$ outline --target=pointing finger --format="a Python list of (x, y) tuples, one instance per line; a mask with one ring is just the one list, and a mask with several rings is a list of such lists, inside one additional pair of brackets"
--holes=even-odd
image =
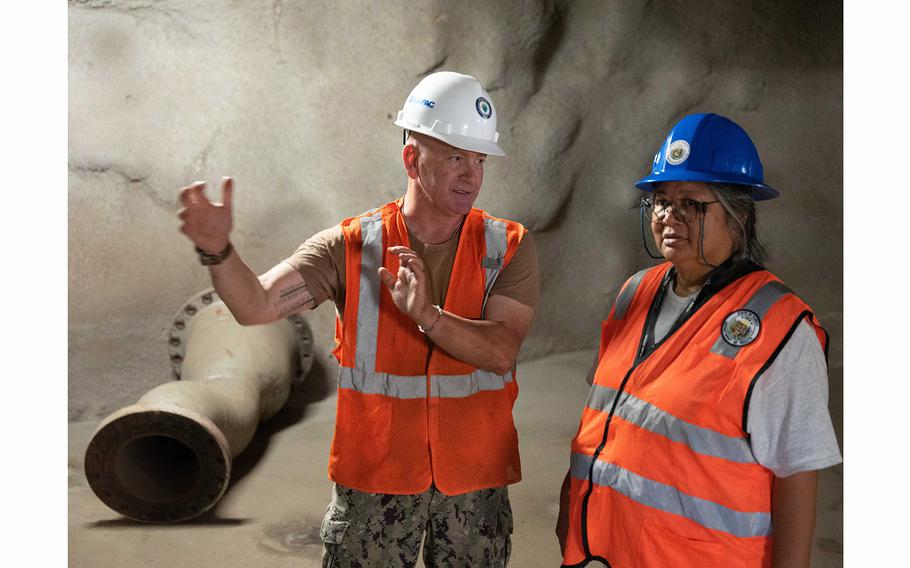
[(398, 260), (400, 265), (407, 265), (417, 258), (416, 257), (412, 255), (402, 254), (403, 255), (399, 255)]
[(192, 205), (191, 194), (191, 190), (192, 186), (186, 186), (181, 189), (179, 193), (179, 198), (181, 203), (184, 207), (188, 207)]
[(222, 202), (224, 206), (228, 211), (232, 210), (233, 181), (231, 177), (222, 177)]
[(195, 203), (201, 203), (210, 204), (204, 193), (205, 186), (205, 182), (198, 181), (190, 186), (190, 199)]
[(423, 268), (419, 262), (415, 259), (410, 259), (405, 264), (410, 271), (417, 273), (417, 272), (421, 273), (423, 272)]
[(389, 247), (389, 251), (394, 254), (398, 255), (405, 254), (412, 254), (417, 255), (413, 250), (403, 246), (392, 246), (394, 247)]
[(421, 259), (417, 257), (412, 257), (410, 256), (406, 258), (402, 258), (402, 264), (406, 266), (411, 270), (422, 273), (425, 271), (425, 266)]
[(425, 277), (425, 273), (422, 266), (416, 263), (409, 263), (409, 267), (410, 271), (414, 278), (415, 283), (422, 283)]

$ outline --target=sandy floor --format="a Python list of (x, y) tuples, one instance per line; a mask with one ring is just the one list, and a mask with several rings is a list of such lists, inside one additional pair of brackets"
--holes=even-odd
[[(335, 406), (333, 369), (316, 366), (304, 386), (295, 390), (283, 411), (260, 428), (247, 450), (235, 460), (231, 488), (219, 504), (205, 516), (177, 526), (142, 525), (120, 516), (97, 499), (85, 481), (82, 466), (83, 454), (97, 421), (71, 423), (69, 431), (69, 567), (113, 568), (157, 566), (280, 567), (318, 567), (321, 551), (318, 529), (332, 489), (326, 477), (328, 449), (332, 434)], [(556, 518), (558, 489), (567, 467), (569, 440), (574, 435), (587, 388), (583, 378), (594, 352), (587, 350), (549, 356), (519, 366), (520, 393), (515, 412), (520, 439), (524, 481), (510, 488), (515, 525), (511, 566), (519, 568), (556, 567), (561, 562), (552, 529)], [(813, 553), (813, 567), (842, 567), (842, 469), (840, 465), (821, 474), (815, 549)]]

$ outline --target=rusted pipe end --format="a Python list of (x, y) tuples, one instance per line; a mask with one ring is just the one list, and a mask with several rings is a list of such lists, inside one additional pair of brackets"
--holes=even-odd
[(200, 515), (218, 502), (227, 489), (231, 467), (230, 451), (224, 435), (210, 420), (195, 412), (178, 406), (137, 404), (119, 410), (103, 421), (89, 442), (85, 458), (85, 472), (91, 488), (105, 504), (125, 516), (138, 521), (158, 523), (180, 522)]

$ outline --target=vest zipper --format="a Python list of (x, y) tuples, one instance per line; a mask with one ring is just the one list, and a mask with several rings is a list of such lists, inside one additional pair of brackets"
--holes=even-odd
[(593, 454), (587, 477), (588, 487), (582, 502), (581, 519), (582, 542), (585, 554), (588, 560), (593, 558), (590, 548), (588, 536), (587, 516), (589, 500), (593, 490), (593, 471), (599, 455), (602, 451), (606, 444), (610, 425), (620, 397), (623, 392), (627, 382), (639, 363), (637, 361), (627, 372), (622, 381), (612, 405), (605, 425), (603, 439)]

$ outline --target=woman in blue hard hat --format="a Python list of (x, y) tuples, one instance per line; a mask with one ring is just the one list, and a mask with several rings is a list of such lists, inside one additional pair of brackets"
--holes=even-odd
[(646, 193), (641, 202), (642, 232), (647, 224), (663, 263), (631, 276), (622, 288), (604, 324), (592, 385), (572, 447), (571, 464), (562, 488), (557, 530), (565, 566), (583, 566), (594, 560), (615, 568), (808, 566), (814, 523), (817, 471), (842, 461), (827, 408), (827, 335), (809, 306), (761, 265), (764, 252), (756, 236), (755, 201), (773, 198), (779, 193), (764, 183), (761, 161), (749, 135), (733, 121), (711, 113), (686, 116), (673, 129), (655, 157), (651, 174), (635, 184)]

